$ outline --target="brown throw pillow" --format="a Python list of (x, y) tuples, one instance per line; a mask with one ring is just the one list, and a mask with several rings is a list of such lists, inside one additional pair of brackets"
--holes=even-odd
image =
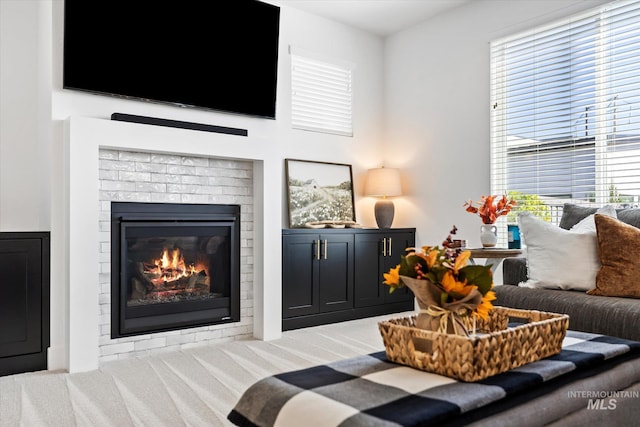
[(589, 290), (586, 294), (602, 296), (640, 298), (640, 240), (640, 229), (608, 216), (595, 214), (595, 221), (597, 232), (598, 250), (601, 263), (601, 267), (596, 278), (596, 288)]

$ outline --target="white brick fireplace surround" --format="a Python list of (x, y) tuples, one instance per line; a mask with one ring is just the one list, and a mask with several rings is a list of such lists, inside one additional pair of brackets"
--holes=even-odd
[[(52, 307), (52, 313), (59, 313), (65, 319), (52, 319), (52, 328), (60, 327), (64, 333), (52, 333), (52, 344), (49, 350), (49, 369), (67, 369), (70, 373), (97, 369), (101, 363), (117, 357), (143, 355), (148, 348), (157, 351), (182, 348), (253, 332), (255, 338), (268, 340), (281, 337), (281, 245), (283, 161), (272, 147), (276, 142), (254, 137), (250, 134), (246, 137), (82, 117), (72, 117), (65, 122), (61, 171), (65, 185), (54, 186), (52, 233), (52, 301), (59, 301), (55, 294), (62, 295), (66, 307)], [(165, 194), (142, 174), (137, 185), (134, 170), (121, 184), (104, 167), (104, 161), (117, 158), (150, 166), (155, 158), (159, 169), (163, 162), (169, 170), (173, 162), (177, 168), (193, 165), (184, 175), (183, 184), (203, 182), (206, 177), (198, 178), (195, 165), (199, 162), (204, 174), (215, 174), (216, 163), (222, 160), (241, 160), (227, 163), (226, 168), (247, 169), (253, 180), (252, 197), (242, 197), (243, 190), (234, 183), (229, 193), (216, 196), (216, 189), (203, 196), (200, 188), (178, 201), (184, 203), (214, 202), (226, 205), (237, 199), (251, 221), (243, 222), (244, 231), (250, 242), (244, 242), (242, 257), (248, 261), (245, 275), (241, 264), (242, 287), (253, 286), (253, 289), (243, 289), (241, 322), (199, 328), (178, 332), (155, 333), (140, 337), (111, 340), (108, 334), (108, 283), (104, 284), (109, 264), (105, 250), (106, 221), (104, 209), (110, 198), (124, 198), (116, 192), (131, 186), (146, 187), (147, 194), (132, 194), (133, 201), (175, 202), (175, 194)], [(106, 181), (117, 188), (105, 197), (104, 187)], [(100, 160), (104, 168), (100, 172)]]

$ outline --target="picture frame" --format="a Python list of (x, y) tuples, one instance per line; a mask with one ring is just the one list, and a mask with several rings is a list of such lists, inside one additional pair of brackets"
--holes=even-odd
[(285, 165), (289, 222), (289, 228), (303, 228), (307, 223), (320, 222), (343, 222), (347, 221), (356, 222), (352, 170), (351, 165), (345, 164), (292, 159), (285, 159)]

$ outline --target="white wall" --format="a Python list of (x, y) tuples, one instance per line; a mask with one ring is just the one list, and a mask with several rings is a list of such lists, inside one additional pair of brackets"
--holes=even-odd
[(50, 129), (48, 122), (50, 115), (50, 76), (47, 49), (43, 49), (42, 36), (50, 39), (47, 32), (51, 26), (43, 17), (41, 3), (35, 1), (1, 0), (0, 5), (0, 231), (45, 231), (50, 229), (49, 184), (50, 162)]
[(454, 224), (459, 228), (458, 238), (467, 239), (472, 246), (479, 247), (479, 218), (464, 211), (463, 203), (470, 198), (476, 200), (490, 192), (489, 145), (490, 94), (489, 77), (489, 41), (603, 4), (604, 0), (483, 0), (472, 2), (386, 39), (385, 48), (385, 82), (386, 162), (403, 170), (408, 195), (396, 203), (397, 224), (418, 227), (417, 244), (439, 244)]

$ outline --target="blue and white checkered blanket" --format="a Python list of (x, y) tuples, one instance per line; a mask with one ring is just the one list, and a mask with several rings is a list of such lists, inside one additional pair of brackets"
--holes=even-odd
[(596, 374), (640, 355), (640, 343), (607, 336), (568, 331), (560, 354), (473, 383), (459, 382), (453, 379), (389, 362), (384, 352), (380, 352), (268, 377), (252, 385), (243, 395), (227, 418), (238, 426), (298, 426), (302, 425), (325, 426), (414, 426), (455, 424), (462, 420), (482, 419), (483, 411), (490, 414), (519, 405), (528, 394), (534, 396), (549, 392), (581, 378)]

